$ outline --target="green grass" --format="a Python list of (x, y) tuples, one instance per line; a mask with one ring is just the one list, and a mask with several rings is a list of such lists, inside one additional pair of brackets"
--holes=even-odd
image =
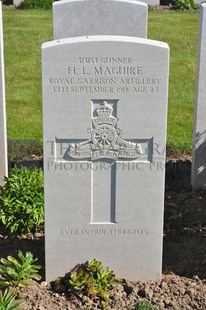
[(35, 10), (4, 10), (3, 15), (4, 24), (5, 58), (6, 91), (7, 103), (7, 115), (8, 139), (42, 139), (42, 116), (41, 83), (41, 60), (40, 49), (43, 42), (48, 41), (52, 39), (52, 16), (51, 11)]
[[(42, 139), (42, 117), (41, 94), (41, 67), (40, 48), (42, 43), (52, 39), (52, 15), (51, 10), (4, 10), (3, 14), (4, 24), (5, 54), (6, 83), (8, 126), (8, 135), (9, 139)], [(170, 72), (169, 97), (168, 126), (168, 144), (174, 148), (180, 150), (182, 149), (191, 150), (192, 140), (194, 99), (195, 93), (196, 62), (197, 56), (198, 32), (198, 24), (199, 16), (198, 12), (177, 12), (171, 11), (167, 12), (149, 11), (148, 38), (163, 41), (168, 43), (171, 49)]]
[(159, 12), (149, 11), (149, 17), (148, 38), (167, 42), (170, 48), (170, 68), (169, 91), (168, 122), (168, 129), (167, 140), (169, 145), (175, 149), (182, 150), (191, 150), (192, 144), (193, 118), (194, 111), (195, 85), (196, 71), (197, 55), (199, 12), (176, 12), (172, 11), (168, 12)]

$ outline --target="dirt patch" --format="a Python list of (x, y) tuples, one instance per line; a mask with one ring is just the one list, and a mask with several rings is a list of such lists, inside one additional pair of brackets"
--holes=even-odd
[[(106, 308), (110, 310), (135, 309), (136, 303), (146, 298), (154, 305), (155, 305), (160, 309), (190, 310), (197, 309), (206, 309), (206, 280), (200, 280), (197, 276), (192, 279), (178, 276), (174, 274), (167, 275), (163, 275), (162, 280), (157, 282), (140, 283), (142, 282), (133, 283), (123, 280), (116, 282), (110, 294), (110, 305)], [(66, 297), (51, 291), (49, 286), (47, 286), (45, 282), (41, 284), (35, 284), (31, 287), (26, 287), (21, 290), (22, 295), (26, 300), (22, 308), (24, 310), (55, 310), (60, 309), (64, 310), (77, 309), (101, 309), (99, 306), (98, 300), (92, 302), (87, 298), (78, 299), (70, 301)]]
[[(137, 301), (145, 298), (149, 300), (160, 309), (193, 309), (206, 310), (206, 196), (206, 191), (193, 192), (190, 185), (191, 160), (189, 155), (183, 155), (178, 160), (174, 158), (173, 154), (170, 154), (167, 164), (165, 190), (165, 214), (163, 264), (163, 276), (161, 281), (157, 282), (141, 283), (142, 282), (132, 283), (122, 280), (118, 281), (114, 286), (111, 292), (109, 309), (135, 309), (135, 305)], [(93, 302), (87, 298), (72, 299), (64, 295), (57, 292), (53, 292), (49, 284), (43, 282), (20, 290), (26, 301), (23, 305), (23, 310), (27, 310), (86, 309), (96, 309), (100, 309), (98, 300)], [(13, 236), (8, 234), (1, 227), (0, 232), (0, 256), (5, 258), (8, 254), (16, 257), (19, 249), (23, 251), (32, 251), (35, 257), (39, 257), (39, 263), (44, 267), (44, 234), (41, 232), (34, 234), (30, 234), (19, 236)], [(44, 281), (44, 268), (41, 272)]]

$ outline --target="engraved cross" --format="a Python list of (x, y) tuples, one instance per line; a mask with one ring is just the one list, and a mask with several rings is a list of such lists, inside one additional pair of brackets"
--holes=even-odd
[[(111, 100), (109, 103), (103, 100), (91, 100), (92, 104), (92, 127), (89, 131), (91, 139), (79, 142), (75, 140), (73, 144), (70, 139), (65, 142), (69, 142), (69, 146), (64, 156), (65, 159), (70, 160), (81, 160), (91, 161), (91, 224), (103, 224), (116, 223), (116, 172), (118, 160), (124, 163), (129, 161), (136, 160), (141, 157), (144, 158), (153, 155), (148, 153), (153, 139), (143, 140), (137, 139), (127, 140), (122, 137), (122, 131), (117, 126), (118, 121), (117, 116), (117, 100)], [(60, 139), (56, 139), (56, 142), (64, 142)], [(97, 163), (99, 163), (98, 169), (95, 168)]]

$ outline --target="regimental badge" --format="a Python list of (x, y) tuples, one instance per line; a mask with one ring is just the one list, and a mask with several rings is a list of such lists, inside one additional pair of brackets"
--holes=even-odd
[(143, 154), (140, 144), (129, 141), (122, 138), (122, 132), (117, 126), (118, 119), (112, 115), (114, 109), (105, 100), (102, 104), (97, 107), (95, 111), (97, 116), (92, 118), (92, 122), (91, 139), (85, 141), (80, 143), (70, 143), (67, 153), (71, 158), (78, 159), (85, 159), (87, 158), (92, 160), (105, 159), (111, 159), (116, 160), (126, 158), (131, 159), (135, 159), (139, 157), (139, 155)]

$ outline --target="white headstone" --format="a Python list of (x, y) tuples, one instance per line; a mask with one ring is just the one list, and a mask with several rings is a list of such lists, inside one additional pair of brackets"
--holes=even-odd
[(25, 1), (23, 0), (13, 0), (13, 4), (17, 7), (20, 6), (21, 3)]
[(201, 4), (200, 17), (199, 40), (198, 62), (197, 67), (196, 92), (195, 117), (194, 121), (193, 142), (192, 165), (192, 172), (191, 181), (193, 189), (200, 189), (206, 187), (206, 4)]
[(94, 258), (99, 260), (114, 271), (117, 277), (133, 280), (147, 280), (160, 278), (162, 262), (162, 254), (165, 159), (167, 102), (168, 84), (168, 58), (169, 50), (167, 44), (145, 39), (116, 36), (94, 36), (88, 37), (64, 39), (43, 44), (42, 52), (44, 147), (45, 204), (46, 266), (47, 282), (63, 275), (77, 264)]
[(6, 124), (6, 111), (5, 90), (5, 86), (4, 65), (4, 50), (3, 31), (2, 10), (2, 3), (0, 0), (0, 185), (4, 185), (3, 179), (5, 178), (3, 177), (8, 175), (8, 168), (7, 147), (7, 143)]
[(92, 35), (119, 35), (140, 37), (147, 38), (147, 22), (148, 8), (146, 4), (141, 2), (130, 0), (67, 0), (65, 1), (53, 2), (53, 33), (54, 39), (58, 39), (70, 37)]
[(201, 4), (204, 0), (195, 0), (193, 1), (197, 4)]

